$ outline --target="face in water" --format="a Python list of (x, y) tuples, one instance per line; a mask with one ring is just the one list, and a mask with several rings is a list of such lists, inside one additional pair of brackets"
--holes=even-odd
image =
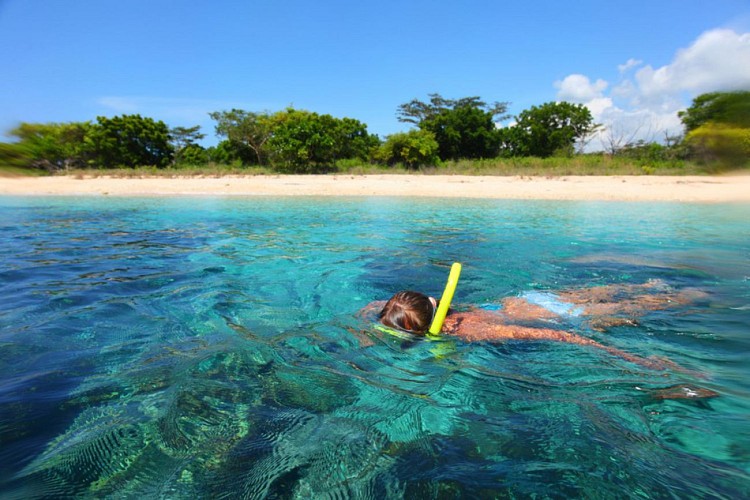
[(379, 316), (380, 321), (386, 326), (417, 334), (424, 334), (429, 328), (435, 316), (438, 304), (436, 299), (415, 291), (402, 291), (394, 295), (386, 304), (383, 308)]

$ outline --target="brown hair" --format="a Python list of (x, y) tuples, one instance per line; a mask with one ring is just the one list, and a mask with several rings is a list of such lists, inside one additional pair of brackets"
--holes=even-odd
[(395, 294), (386, 304), (379, 315), (379, 320), (386, 326), (402, 330), (413, 333), (423, 334), (429, 329), (434, 313), (435, 308), (429, 297), (421, 293), (412, 291), (403, 291)]

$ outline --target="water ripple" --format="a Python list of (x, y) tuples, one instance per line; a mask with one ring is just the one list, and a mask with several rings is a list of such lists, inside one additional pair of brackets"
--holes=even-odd
[[(649, 498), (744, 498), (750, 494), (750, 437), (745, 430), (750, 401), (746, 362), (749, 291), (742, 277), (750, 275), (746, 212), (728, 207), (515, 203), (457, 200), (449, 207), (436, 201), (263, 199), (259, 200), (4, 200), (0, 200), (0, 377), (0, 495), (4, 498), (440, 498), (526, 497), (619, 498), (624, 494)], [(603, 332), (578, 331), (608, 345), (644, 356), (661, 355), (700, 373), (649, 370), (599, 350), (550, 342), (489, 344), (401, 339), (382, 334), (356, 315), (360, 308), (403, 287), (439, 294), (450, 261), (467, 262), (456, 301), (481, 304), (526, 290), (660, 279), (678, 286), (703, 287), (710, 298), (689, 308), (651, 314), (638, 326)], [(704, 219), (715, 221), (712, 229), (695, 222)]]

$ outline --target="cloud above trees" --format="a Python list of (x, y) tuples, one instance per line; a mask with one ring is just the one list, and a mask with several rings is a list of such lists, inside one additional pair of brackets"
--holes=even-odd
[(606, 126), (597, 139), (592, 141), (589, 149), (607, 149), (621, 143), (633, 142), (638, 140), (653, 141), (663, 140), (667, 136), (679, 135), (682, 131), (682, 125), (676, 113), (689, 106), (691, 99), (705, 92), (741, 90), (750, 89), (750, 33), (738, 33), (730, 29), (716, 29), (702, 33), (689, 47), (678, 50), (670, 63), (657, 68), (633, 58), (618, 66), (621, 80), (612, 83), (580, 74), (572, 74), (555, 83), (558, 100), (584, 104), (591, 110), (596, 121)]

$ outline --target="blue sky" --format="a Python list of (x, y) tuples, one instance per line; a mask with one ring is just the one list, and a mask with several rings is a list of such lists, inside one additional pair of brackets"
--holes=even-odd
[(744, 0), (631, 0), (627, 2), (493, 1), (318, 1), (68, 0), (64, 1), (0, 0), (0, 46), (3, 52), (3, 69), (0, 81), (0, 131), (5, 132), (20, 122), (57, 122), (95, 120), (96, 116), (136, 113), (165, 121), (170, 126), (202, 125), (207, 145), (217, 142), (208, 112), (235, 107), (252, 111), (278, 111), (288, 106), (360, 120), (380, 136), (409, 129), (395, 118), (398, 105), (437, 92), (448, 98), (479, 96), (487, 101), (509, 101), (512, 115), (544, 102), (565, 100), (587, 104), (612, 135), (633, 133), (648, 139), (679, 130), (676, 112), (704, 91), (750, 88), (750, 1)]

